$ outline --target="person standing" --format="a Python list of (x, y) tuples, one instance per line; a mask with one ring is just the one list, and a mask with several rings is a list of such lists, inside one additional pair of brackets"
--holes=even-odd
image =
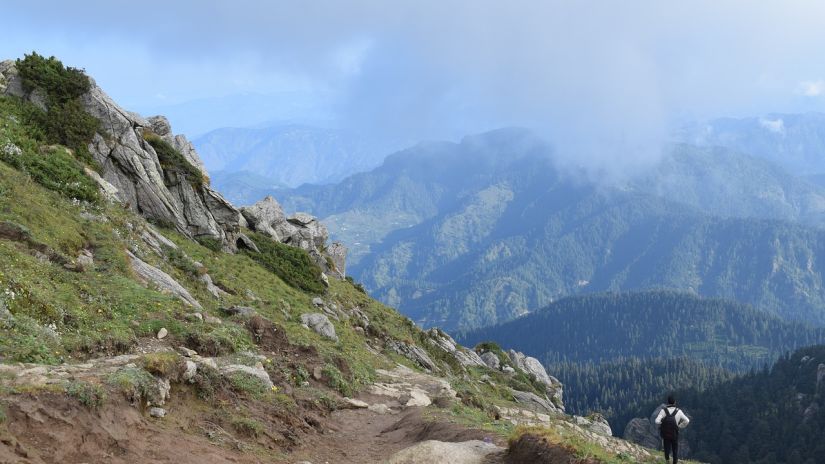
[(688, 417), (676, 406), (676, 401), (673, 395), (667, 397), (667, 405), (661, 409), (655, 420), (656, 425), (660, 426), (660, 434), (662, 438), (666, 463), (672, 453), (673, 459), (673, 464), (677, 464), (678, 460), (678, 448), (679, 430), (686, 427), (690, 421)]

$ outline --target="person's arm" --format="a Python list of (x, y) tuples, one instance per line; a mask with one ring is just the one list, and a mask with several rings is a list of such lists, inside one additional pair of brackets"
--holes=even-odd
[(680, 428), (685, 428), (690, 422), (689, 418), (684, 413), (681, 409), (679, 412), (677, 416), (677, 423)]
[(661, 423), (664, 417), (665, 413), (665, 408), (662, 408), (657, 416), (655, 420), (655, 424), (657, 425), (661, 425)]

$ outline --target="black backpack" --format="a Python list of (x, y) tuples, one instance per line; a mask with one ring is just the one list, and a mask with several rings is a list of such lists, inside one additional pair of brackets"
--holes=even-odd
[(665, 416), (661, 422), (660, 429), (660, 434), (663, 439), (674, 440), (678, 438), (679, 428), (675, 417), (679, 411), (676, 407), (671, 414), (668, 410), (668, 406), (663, 409)]

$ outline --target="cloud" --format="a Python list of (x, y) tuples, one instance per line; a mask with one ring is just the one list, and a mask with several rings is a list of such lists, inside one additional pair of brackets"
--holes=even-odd
[(825, 80), (818, 80), (814, 81), (804, 81), (798, 84), (797, 92), (802, 95), (808, 97), (817, 97), (822, 95), (825, 90)]
[(631, 2), (494, 0), (324, 1), (183, 0), (179, 1), (144, 0), (139, 6), (123, 1), (79, 1), (9, 0), (3, 3), (6, 29), (0, 52), (7, 54), (37, 48), (88, 69), (115, 97), (128, 102), (150, 101), (153, 95), (164, 94), (170, 102), (247, 92), (266, 94), (289, 91), (324, 93), (338, 121), (367, 133), (407, 140), (459, 137), (467, 133), (511, 125), (534, 127), (553, 143), (561, 159), (586, 164), (596, 171), (626, 170), (655, 160), (670, 128), (683, 121), (714, 116), (740, 116), (799, 110), (802, 104), (787, 91), (796, 87), (803, 96), (825, 90), (817, 80), (799, 88), (805, 77), (825, 75), (825, 60), (818, 60), (825, 38), (819, 19), (825, 14), (825, 4), (813, 1), (719, 1), (667, 2), (636, 0)]

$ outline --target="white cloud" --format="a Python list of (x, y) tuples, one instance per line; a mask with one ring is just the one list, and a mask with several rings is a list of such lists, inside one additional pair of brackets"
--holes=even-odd
[(773, 120), (766, 119), (762, 118), (759, 122), (761, 126), (771, 132), (779, 134), (783, 134), (785, 130), (784, 121), (780, 118)]
[(798, 93), (805, 96), (810, 97), (817, 97), (822, 95), (825, 91), (825, 80), (818, 80), (816, 81), (805, 81), (801, 82), (798, 86)]

